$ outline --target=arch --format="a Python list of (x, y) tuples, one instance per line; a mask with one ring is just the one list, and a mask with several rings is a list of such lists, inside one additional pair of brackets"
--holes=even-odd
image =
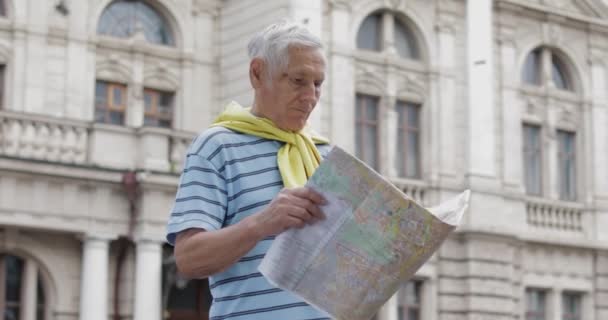
[(31, 261), (35, 264), (42, 283), (45, 296), (45, 318), (48, 319), (50, 314), (55, 310), (51, 309), (56, 305), (58, 294), (58, 289), (56, 285), (57, 281), (50, 272), (45, 263), (33, 253), (20, 246), (19, 247), (10, 249), (4, 249), (0, 252), (20, 258), (24, 261)]
[[(188, 37), (184, 37), (184, 30), (191, 30), (193, 27), (188, 15), (175, 5), (174, 2), (155, 0), (140, 0), (154, 9), (166, 22), (173, 34), (174, 43), (172, 47), (176, 48), (193, 47), (191, 42)], [(92, 22), (89, 26), (89, 34), (93, 36), (98, 34), (97, 31), (102, 15), (109, 6), (116, 1), (121, 1), (119, 0), (101, 0), (91, 12), (91, 16), (90, 17)]]
[(351, 43), (356, 44), (357, 40), (358, 32), (364, 20), (370, 15), (380, 11), (388, 11), (393, 13), (401, 22), (405, 23), (416, 39), (419, 51), (419, 57), (418, 61), (426, 62), (434, 60), (435, 55), (433, 48), (429, 46), (433, 33), (423, 27), (423, 15), (417, 13), (416, 9), (408, 5), (401, 9), (387, 7), (384, 1), (378, 0), (374, 0), (357, 5), (353, 5), (353, 12), (355, 12), (351, 20), (352, 25), (351, 30)]
[(585, 94), (588, 90), (589, 86), (585, 78), (581, 77), (582, 66), (583, 64), (577, 62), (577, 60), (572, 58), (577, 56), (574, 52), (566, 46), (559, 44), (549, 44), (536, 40), (532, 40), (522, 46), (522, 50), (517, 60), (516, 64), (519, 76), (519, 82), (522, 83), (521, 74), (525, 66), (526, 60), (529, 54), (534, 50), (538, 48), (548, 48), (562, 60), (567, 70), (574, 93), (581, 96), (585, 96)]

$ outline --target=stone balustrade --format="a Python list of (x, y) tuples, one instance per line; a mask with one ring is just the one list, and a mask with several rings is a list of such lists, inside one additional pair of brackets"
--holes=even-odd
[(534, 228), (547, 230), (560, 231), (568, 231), (578, 233), (585, 233), (585, 223), (584, 210), (581, 204), (567, 204), (562, 202), (539, 200), (532, 200), (528, 199), (526, 203), (527, 219), (528, 225)]
[(85, 123), (55, 119), (51, 118), (17, 113), (0, 112), (0, 154), (13, 157), (27, 158), (54, 162), (83, 164), (87, 161), (88, 137), (88, 129)]
[(391, 178), (390, 180), (396, 187), (402, 191), (408, 196), (413, 199), (417, 202), (421, 204), (425, 204), (425, 192), (427, 188), (426, 184), (424, 182), (415, 180), (408, 180), (396, 178)]
[(54, 163), (74, 164), (122, 170), (146, 170), (175, 173), (180, 173), (182, 169), (185, 153), (194, 135), (192, 133), (153, 127), (132, 128), (82, 121), (61, 119), (38, 115), (4, 111), (0, 111), (0, 155), (11, 157), (44, 161)]

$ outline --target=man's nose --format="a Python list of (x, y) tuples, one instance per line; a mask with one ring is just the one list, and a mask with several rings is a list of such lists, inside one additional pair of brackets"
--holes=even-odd
[(314, 102), (317, 100), (317, 88), (315, 84), (311, 82), (311, 84), (304, 86), (301, 90), (301, 99), (309, 101)]

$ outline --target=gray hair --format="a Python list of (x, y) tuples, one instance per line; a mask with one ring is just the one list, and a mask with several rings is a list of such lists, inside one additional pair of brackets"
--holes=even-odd
[(288, 48), (292, 46), (315, 49), (322, 49), (323, 47), (320, 39), (309, 31), (305, 26), (285, 20), (270, 25), (260, 32), (253, 36), (248, 45), (248, 52), (250, 59), (261, 58), (268, 66), (267, 70), (270, 80), (276, 71), (286, 68), (289, 62)]

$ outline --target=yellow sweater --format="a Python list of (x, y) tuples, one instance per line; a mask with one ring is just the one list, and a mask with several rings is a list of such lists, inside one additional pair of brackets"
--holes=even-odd
[(275, 126), (273, 122), (268, 119), (257, 117), (250, 113), (250, 108), (244, 108), (232, 101), (227, 107), (225, 111), (215, 120), (212, 126), (221, 126), (236, 131), (268, 139), (280, 141), (286, 144), (278, 150), (277, 157), (278, 165), (283, 181), (285, 187), (289, 187), (303, 186), (319, 165), (321, 160), (321, 156), (314, 143), (330, 143), (326, 139), (313, 133), (307, 127), (297, 132), (291, 132), (285, 131)]

